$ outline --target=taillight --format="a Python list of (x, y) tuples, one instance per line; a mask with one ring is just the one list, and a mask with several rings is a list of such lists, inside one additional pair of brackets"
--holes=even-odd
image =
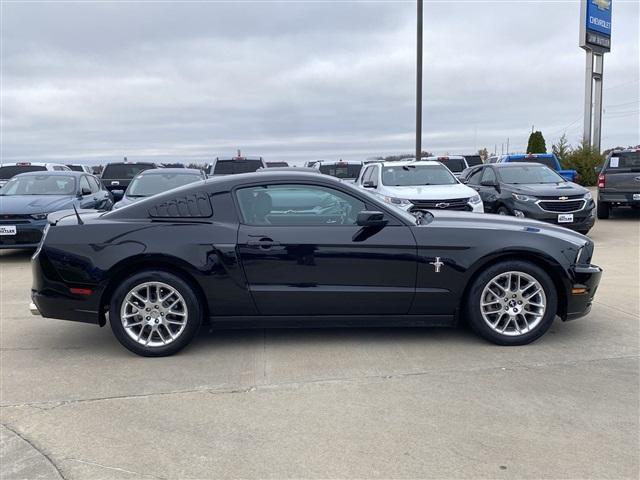
[(598, 188), (605, 188), (606, 181), (606, 177), (604, 173), (600, 173), (598, 177)]

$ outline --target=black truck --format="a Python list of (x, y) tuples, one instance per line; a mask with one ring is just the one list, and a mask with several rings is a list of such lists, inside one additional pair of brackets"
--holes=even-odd
[(101, 179), (104, 186), (108, 190), (113, 194), (115, 200), (119, 200), (122, 196), (133, 178), (139, 173), (145, 170), (156, 168), (155, 163), (131, 162), (121, 162), (117, 163), (109, 163), (102, 172)]
[(598, 191), (597, 214), (598, 219), (605, 219), (609, 218), (612, 208), (616, 207), (629, 206), (633, 208), (640, 208), (640, 148), (618, 150), (610, 153), (600, 171), (598, 179)]

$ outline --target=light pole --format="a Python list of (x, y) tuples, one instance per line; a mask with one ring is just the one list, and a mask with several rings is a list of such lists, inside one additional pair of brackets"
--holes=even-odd
[(423, 0), (417, 0), (417, 56), (416, 63), (417, 67), (416, 76), (416, 152), (415, 156), (416, 160), (420, 160), (422, 149), (421, 145), (422, 135), (422, 68), (423, 46)]

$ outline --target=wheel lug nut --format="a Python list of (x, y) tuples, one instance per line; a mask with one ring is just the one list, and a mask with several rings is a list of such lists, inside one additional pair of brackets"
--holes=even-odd
[(518, 301), (518, 304), (521, 305), (522, 305), (523, 302), (522, 301)]
[(516, 295), (514, 294), (513, 293), (512, 298), (516, 298)]
[(513, 308), (513, 311), (516, 312), (517, 312), (517, 308)]
[(150, 320), (150, 318), (152, 317), (148, 316), (147, 315), (146, 320)]
[(148, 312), (150, 311), (150, 308), (148, 308), (144, 309)]

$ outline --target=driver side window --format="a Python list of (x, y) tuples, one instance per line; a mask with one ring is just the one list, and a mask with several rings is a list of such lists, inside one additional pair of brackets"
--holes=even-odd
[(485, 168), (484, 174), (482, 176), (482, 181), (485, 182), (495, 183), (496, 181), (496, 176), (493, 168), (489, 168)]
[(84, 194), (82, 195), (86, 195), (88, 193), (83, 193), (83, 189), (84, 191), (85, 189), (90, 192), (91, 192), (91, 188), (88, 181), (86, 176), (82, 176), (79, 183), (80, 187), (80, 192)]
[(480, 179), (483, 173), (483, 168), (480, 168), (474, 172), (469, 176), (468, 181), (467, 183), (473, 185), (479, 185), (480, 183)]
[(355, 225), (358, 213), (366, 209), (364, 202), (340, 191), (331, 188), (312, 185), (293, 184), (271, 185), (251, 187), (239, 189), (236, 194), (244, 224), (253, 225), (320, 226), (318, 225)]

